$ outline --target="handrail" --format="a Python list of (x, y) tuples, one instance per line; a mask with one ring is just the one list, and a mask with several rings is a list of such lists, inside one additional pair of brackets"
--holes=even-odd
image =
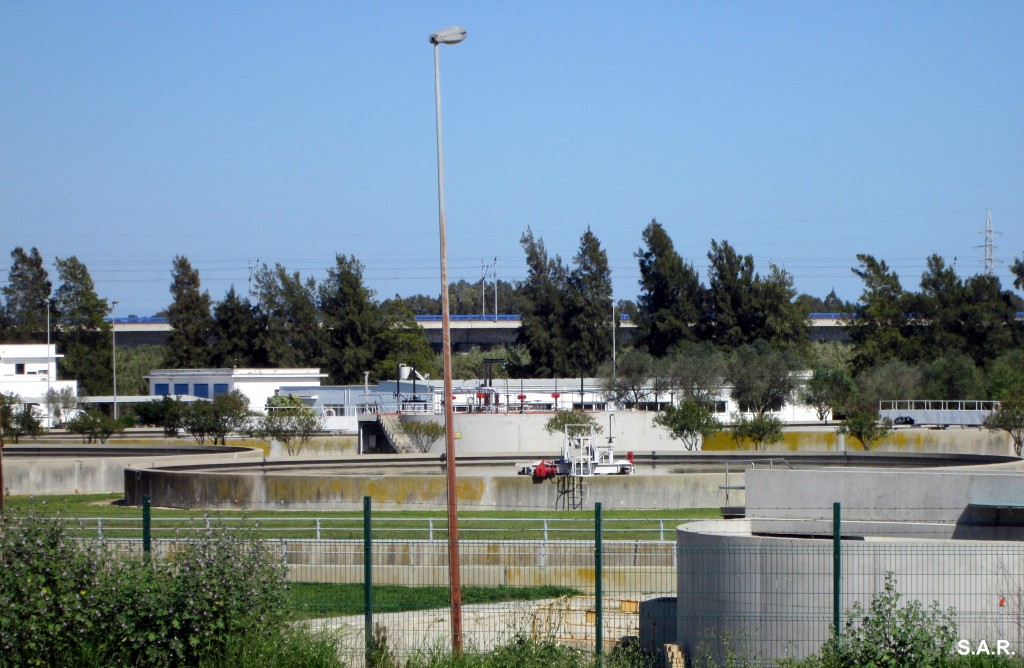
[[(355, 540), (362, 535), (362, 517), (219, 517), (206, 516), (198, 518), (154, 517), (150, 520), (153, 537), (185, 538), (220, 526), (226, 530), (251, 532), (260, 538), (306, 540)], [(514, 536), (511, 540), (550, 540), (560, 536), (562, 540), (585, 540), (594, 532), (590, 518), (493, 518), (459, 517), (459, 534), (471, 539), (475, 536), (486, 540)], [(390, 517), (374, 516), (373, 533), (383, 538), (392, 535), (394, 540), (435, 540), (446, 535), (448, 523), (445, 517)], [(77, 536), (85, 538), (118, 538), (133, 539), (142, 535), (142, 517), (103, 518), (99, 517), (61, 517), (61, 521), (78, 525)], [(666, 529), (690, 520), (670, 518), (604, 518), (602, 532), (612, 537), (626, 534), (650, 536), (647, 540), (657, 542), (666, 540)]]

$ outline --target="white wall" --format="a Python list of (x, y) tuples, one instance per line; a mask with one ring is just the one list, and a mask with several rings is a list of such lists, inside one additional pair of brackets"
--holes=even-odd
[(268, 398), (283, 386), (316, 388), (320, 386), (321, 380), (327, 376), (314, 367), (305, 369), (153, 369), (146, 378), (150, 382), (150, 395), (157, 395), (156, 385), (166, 383), (171, 397), (178, 394), (173, 387), (177, 384), (186, 384), (188, 389), (187, 395), (194, 396), (195, 384), (208, 385), (209, 398), (214, 397), (214, 384), (226, 384), (228, 392), (237, 390), (249, 398), (251, 407), (260, 412), (264, 407)]

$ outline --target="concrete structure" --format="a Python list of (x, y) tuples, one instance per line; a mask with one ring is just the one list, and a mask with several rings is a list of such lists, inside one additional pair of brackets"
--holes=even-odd
[(77, 397), (78, 391), (76, 380), (58, 380), (57, 360), (64, 356), (57, 353), (55, 345), (39, 344), (0, 344), (0, 393), (13, 393), (20, 396), (25, 405), (33, 408), (45, 427), (52, 426), (46, 399), (47, 391), (51, 389), (58, 392), (68, 389)]
[(880, 402), (880, 416), (895, 421), (908, 418), (913, 421), (908, 424), (947, 427), (951, 425), (966, 426), (981, 426), (986, 418), (995, 410), (1000, 402), (994, 401), (966, 400), (888, 400)]
[[(394, 455), (363, 455), (358, 468), (348, 461), (330, 460), (274, 460), (262, 465), (233, 464), (202, 467), (178, 464), (132, 468), (125, 471), (125, 497), (128, 504), (137, 505), (146, 494), (158, 505), (170, 507), (225, 509), (233, 508), (311, 510), (361, 510), (364, 496), (370, 496), (377, 510), (445, 509), (448, 492), (443, 468), (436, 456), (419, 456), (426, 467), (397, 463)], [(727, 480), (723, 472), (672, 475), (663, 470), (630, 476), (604, 476), (587, 479), (587, 505), (601, 501), (607, 509), (626, 508), (651, 509), (719, 506), (724, 497), (720, 486)], [(461, 466), (457, 488), (460, 509), (557, 509), (560, 489), (554, 480), (536, 485), (530, 477), (517, 475), (514, 461), (503, 466), (486, 468)]]
[(894, 575), (897, 591), (907, 600), (955, 609), (960, 639), (985, 640), (994, 648), (1003, 639), (1017, 652), (1024, 651), (1024, 476), (1019, 462), (995, 467), (917, 471), (843, 470), (757, 470), (746, 473), (746, 519), (706, 521), (680, 526), (677, 532), (678, 564), (677, 640), (691, 655), (702, 645), (711, 658), (722, 661), (728, 649), (740, 655), (768, 658), (802, 657), (818, 652), (829, 636), (833, 607), (832, 503), (841, 503), (842, 587), (841, 607), (846, 612), (857, 602), (866, 607), (874, 594), (883, 590), (887, 572)]
[[(547, 457), (558, 456), (562, 442), (561, 434), (548, 434), (543, 428), (554, 413), (549, 411), (520, 413), (455, 413), (455, 428), (458, 433), (457, 451), (466, 454), (479, 454), (498, 451), (510, 453), (547, 453)], [(900, 428), (872, 447), (874, 452), (925, 453), (961, 453), (1012, 456), (1014, 452), (1010, 438), (1004, 433), (978, 429), (957, 429), (945, 430)], [(653, 423), (656, 412), (640, 410), (621, 410), (592, 414), (602, 430), (599, 437), (613, 437), (616, 452), (623, 454), (629, 451), (670, 454), (686, 452), (684, 444)], [(854, 439), (841, 436), (831, 427), (818, 426), (786, 429), (783, 440), (761, 452), (781, 456), (800, 452), (863, 453), (861, 445)], [(702, 452), (738, 453), (747, 450), (750, 446), (739, 448), (728, 432), (723, 430), (701, 445)], [(399, 421), (439, 421), (441, 416), (419, 413), (398, 415)], [(371, 451), (364, 446), (363, 452)]]
[(259, 449), (227, 446), (165, 446), (155, 445), (81, 446), (9, 445), (4, 448), (4, 495), (114, 494), (124, 492), (125, 469), (133, 467), (154, 467), (182, 462), (183, 457), (196, 464), (212, 464), (262, 458), (263, 452)]
[[(486, 509), (553, 509), (567, 507), (569, 501), (579, 499), (585, 507), (599, 501), (608, 509), (643, 509), (732, 506), (744, 504), (744, 472), (751, 467), (862, 466), (952, 466), (967, 462), (1016, 461), (1008, 456), (992, 457), (945, 455), (903, 455), (884, 453), (789, 454), (786, 459), (742, 452), (724, 453), (636, 453), (637, 474), (626, 476), (602, 476), (587, 478), (580, 495), (569, 500), (558, 479), (535, 483), (530, 476), (516, 475), (521, 463), (537, 460), (551, 453), (535, 452), (488, 454), (459, 453), (458, 499), (460, 507)], [(445, 467), (437, 454), (410, 454), (402, 455), (364, 455), (345, 458), (275, 458), (255, 463), (211, 466), (174, 465), (127, 470), (124, 490), (128, 504), (140, 504), (142, 495), (149, 495), (159, 505), (190, 508), (279, 508), (321, 510), (335, 509), (360, 510), (364, 495), (372, 497), (375, 509), (393, 510), (410, 508), (443, 509), (446, 503)]]
[[(451, 343), (453, 352), (465, 352), (475, 347), (484, 350), (517, 343), (521, 319), (517, 314), (485, 315), (451, 315)], [(119, 346), (130, 347), (145, 345), (163, 345), (171, 328), (165, 317), (126, 317), (113, 319), (112, 325), (116, 333)], [(843, 315), (838, 313), (810, 313), (809, 317), (811, 324), (809, 339), (813, 341), (850, 341)], [(441, 315), (417, 315), (416, 322), (423, 330), (428, 343), (436, 350), (441, 350)], [(620, 314), (619, 343), (630, 342), (637, 326), (625, 314)]]
[(187, 396), (206, 399), (238, 390), (248, 397), (253, 410), (261, 411), (269, 398), (286, 386), (294, 388), (310, 388), (319, 387), (322, 379), (327, 377), (316, 368), (277, 369), (236, 368), (232, 369), (154, 369), (145, 377), (149, 382), (151, 396)]

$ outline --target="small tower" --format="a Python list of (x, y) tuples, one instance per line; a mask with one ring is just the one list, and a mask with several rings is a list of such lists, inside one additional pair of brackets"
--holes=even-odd
[(994, 259), (994, 251), (992, 221), (990, 208), (986, 213), (986, 221), (984, 251), (984, 272), (986, 276), (992, 276), (995, 274)]

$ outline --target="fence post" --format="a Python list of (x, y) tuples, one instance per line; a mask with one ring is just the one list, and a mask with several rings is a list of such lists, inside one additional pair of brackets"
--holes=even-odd
[(149, 562), (151, 555), (151, 516), (150, 497), (145, 494), (142, 499), (142, 542), (144, 561)]
[(596, 645), (595, 650), (597, 667), (601, 666), (603, 639), (603, 625), (602, 586), (603, 574), (602, 555), (603, 551), (602, 538), (602, 504), (598, 501), (595, 505), (595, 626)]
[(372, 577), (371, 496), (365, 496), (363, 500), (364, 510), (363, 516), (364, 530), (364, 624), (365, 658), (367, 667), (372, 664), (373, 630), (373, 602)]
[(834, 502), (833, 507), (833, 625), (836, 639), (840, 637), (841, 609), (841, 515), (841, 507), (839, 502)]

